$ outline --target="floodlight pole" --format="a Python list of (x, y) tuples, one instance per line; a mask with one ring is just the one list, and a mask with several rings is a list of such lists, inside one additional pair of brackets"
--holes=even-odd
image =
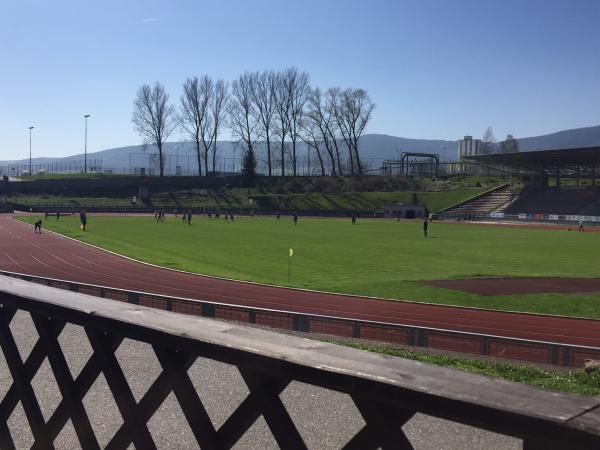
[(84, 174), (87, 174), (87, 121), (88, 123), (87, 118), (91, 116), (88, 114), (86, 115), (84, 115), (85, 121), (85, 138), (84, 157)]
[(29, 175), (32, 176), (32, 130), (35, 127), (31, 126), (29, 128), (29, 139), (30, 137), (29, 148), (30, 152), (29, 159)]

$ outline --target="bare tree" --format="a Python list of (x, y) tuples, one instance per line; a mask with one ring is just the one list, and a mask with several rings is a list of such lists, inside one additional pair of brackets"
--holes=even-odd
[(227, 111), (228, 99), (229, 101), (228, 85), (224, 80), (220, 79), (215, 82), (213, 98), (211, 105), (211, 113), (213, 130), (212, 135), (213, 144), (212, 145), (212, 163), (213, 175), (216, 170), (217, 142), (218, 142), (218, 134), (221, 126), (225, 118)]
[(132, 121), (138, 134), (148, 143), (152, 143), (157, 146), (159, 153), (160, 177), (164, 176), (163, 144), (177, 126), (176, 116), (174, 107), (168, 103), (169, 97), (165, 90), (164, 86), (157, 81), (153, 87), (144, 84), (138, 89), (134, 103), (134, 109), (132, 115)]
[(256, 116), (252, 99), (252, 73), (245, 72), (236, 80), (232, 83), (232, 97), (228, 104), (227, 112), (228, 124), (233, 134), (239, 142), (243, 142), (246, 146), (245, 158), (255, 158), (254, 151), (254, 147), (256, 140), (256, 134), (255, 132), (257, 127)]
[(351, 170), (351, 174), (355, 174), (354, 167), (354, 160), (359, 175), (362, 175), (363, 169), (360, 159), (359, 148), (359, 140), (367, 125), (371, 118), (372, 112), (375, 107), (365, 89), (352, 89), (348, 88), (341, 92), (334, 111), (343, 138), (348, 148), (350, 158)]
[(340, 154), (339, 144), (342, 139), (342, 135), (336, 113), (337, 113), (338, 105), (340, 94), (340, 88), (328, 88), (326, 95), (326, 104), (325, 102), (326, 112), (329, 120), (327, 129), (332, 144), (335, 150), (335, 153), (338, 166), (338, 172), (341, 176), (344, 173), (341, 161)]
[(293, 67), (285, 70), (283, 77), (285, 87), (287, 91), (289, 106), (287, 119), (288, 131), (292, 146), (292, 157), (293, 175), (297, 176), (297, 142), (300, 137), (301, 127), (301, 123), (305, 105), (310, 91), (309, 76), (306, 72), (299, 72), (297, 68)]
[(323, 95), (319, 87), (312, 89), (308, 97), (306, 116), (306, 122), (311, 122), (318, 130), (319, 139), (323, 146), (331, 163), (332, 175), (336, 176), (335, 144), (334, 132), (331, 128), (335, 125), (335, 121), (331, 112), (324, 100)]
[(212, 122), (210, 114), (209, 104), (212, 99), (213, 92), (212, 79), (207, 76), (203, 76), (199, 81), (198, 77), (188, 78), (183, 85), (183, 93), (181, 100), (180, 121), (182, 126), (193, 140), (195, 144), (197, 157), (198, 171), (199, 175), (202, 176), (202, 157), (200, 144), (203, 143), (203, 152), (206, 172), (208, 171), (207, 160), (207, 155), (211, 141), (210, 133), (212, 133)]
[(519, 151), (518, 145), (518, 141), (510, 134), (508, 134), (505, 140), (501, 142), (500, 141), (500, 145), (499, 149), (500, 153), (514, 153)]
[[(309, 153), (309, 159), (310, 157), (310, 148), (313, 148), (316, 152), (320, 165), (321, 175), (326, 175), (323, 159), (321, 153), (321, 147), (323, 147), (324, 142), (322, 133), (317, 123), (309, 117), (305, 116), (300, 123), (301, 132), (300, 137), (308, 147)], [(309, 161), (309, 170), (310, 168), (310, 159)], [(310, 169), (309, 174), (310, 176)]]
[(255, 106), (254, 110), (258, 124), (258, 129), (261, 139), (265, 139), (267, 154), (267, 158), (268, 176), (272, 176), (272, 159), (271, 142), (273, 137), (275, 125), (274, 123), (276, 112), (276, 102), (277, 74), (272, 71), (264, 71), (252, 74), (252, 98)]
[(289, 129), (288, 121), (289, 117), (290, 103), (289, 92), (286, 85), (284, 73), (280, 72), (276, 74), (275, 97), (275, 108), (276, 112), (275, 125), (275, 134), (280, 138), (281, 176), (285, 176), (285, 162), (286, 144), (285, 140), (288, 135)]
[(491, 126), (489, 126), (484, 133), (481, 141), (480, 152), (482, 154), (490, 154), (494, 152), (494, 148), (496, 140)]

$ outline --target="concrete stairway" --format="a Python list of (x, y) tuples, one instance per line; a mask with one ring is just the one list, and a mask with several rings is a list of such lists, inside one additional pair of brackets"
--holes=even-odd
[(467, 200), (451, 207), (439, 213), (440, 216), (447, 218), (471, 218), (488, 216), (492, 212), (500, 210), (512, 200), (512, 195), (510, 189), (510, 185), (506, 184), (491, 191)]

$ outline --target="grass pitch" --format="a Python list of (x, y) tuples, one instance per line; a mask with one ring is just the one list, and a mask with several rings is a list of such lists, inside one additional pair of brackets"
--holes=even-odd
[[(421, 285), (418, 280), (461, 278), (483, 276), (559, 276), (600, 277), (597, 251), (600, 244), (600, 233), (581, 233), (556, 230), (509, 228), (435, 222), (430, 226), (428, 238), (423, 237), (422, 222), (359, 219), (357, 225), (352, 225), (349, 219), (301, 219), (296, 227), (288, 216), (277, 222), (274, 217), (236, 218), (234, 223), (195, 216), (190, 226), (175, 217), (167, 217), (165, 223), (156, 223), (153, 217), (104, 217), (88, 216), (88, 231), (80, 232), (78, 216), (72, 216), (57, 221), (51, 218), (44, 223), (45, 228), (140, 260), (171, 268), (250, 281), (335, 292), (446, 304), (600, 318), (600, 294), (538, 294), (484, 297), (478, 295)], [(288, 284), (288, 249), (293, 248), (291, 279)], [(28, 216), (21, 219), (32, 224), (38, 217)]]

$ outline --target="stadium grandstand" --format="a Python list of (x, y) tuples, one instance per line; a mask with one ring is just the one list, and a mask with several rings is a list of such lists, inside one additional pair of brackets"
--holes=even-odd
[(478, 219), (485, 217), (500, 218), (511, 218), (562, 221), (575, 221), (582, 220), (600, 223), (600, 187), (597, 182), (597, 172), (600, 165), (600, 147), (578, 148), (464, 156), (464, 160), (479, 165), (482, 169), (493, 170), (500, 170), (510, 174), (510, 182), (446, 209), (440, 215), (447, 218)]

